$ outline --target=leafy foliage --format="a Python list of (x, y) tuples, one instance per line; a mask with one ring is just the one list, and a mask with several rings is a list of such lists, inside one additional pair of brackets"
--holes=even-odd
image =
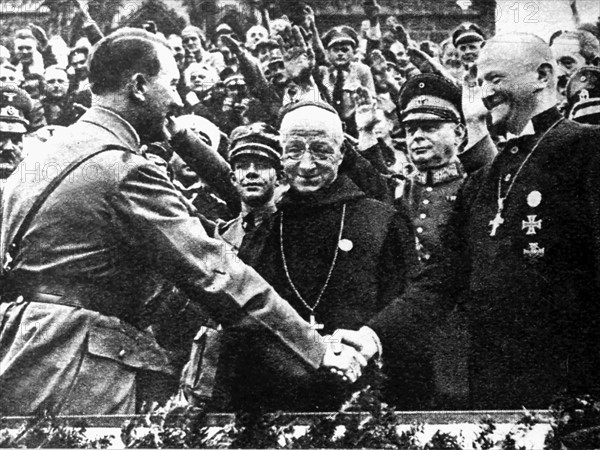
[(66, 426), (55, 418), (44, 416), (40, 418), (30, 420), (24, 423), (17, 429), (10, 430), (5, 428), (0, 429), (0, 448), (96, 448), (101, 449), (110, 447), (114, 438), (113, 436), (105, 436), (98, 439), (88, 439), (85, 434), (86, 428), (84, 422), (75, 427)]
[[(292, 417), (281, 414), (262, 415), (243, 413), (237, 414), (235, 423), (219, 428), (206, 426), (206, 410), (190, 406), (180, 397), (172, 398), (165, 406), (151, 405), (139, 419), (126, 422), (121, 428), (121, 439), (127, 448), (366, 448), (379, 448), (413, 450), (457, 450), (466, 448), (463, 437), (437, 431), (428, 442), (423, 443), (418, 439), (425, 429), (423, 424), (413, 423), (408, 430), (400, 431), (401, 419), (394, 409), (382, 402), (377, 389), (366, 387), (345, 403), (339, 412), (312, 417), (305, 433), (301, 435), (299, 416)], [(551, 407), (552, 429), (546, 438), (545, 450), (585, 449), (600, 448), (600, 402), (592, 396), (586, 395), (578, 397), (563, 396)], [(0, 448), (30, 447), (47, 448), (107, 448), (112, 445), (113, 435), (91, 440), (87, 438), (84, 423), (68, 426), (56, 419), (47, 416), (25, 422), (17, 429), (0, 428)], [(520, 419), (503, 438), (497, 438), (497, 426), (490, 417), (482, 419), (479, 430), (472, 444), (473, 450), (526, 450), (519, 443), (520, 438), (526, 436), (540, 420), (525, 409)]]

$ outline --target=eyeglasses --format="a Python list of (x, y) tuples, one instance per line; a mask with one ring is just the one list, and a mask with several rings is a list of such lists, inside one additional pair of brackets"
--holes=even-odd
[(312, 159), (318, 161), (328, 161), (336, 155), (336, 151), (329, 142), (323, 141), (313, 140), (308, 144), (306, 140), (295, 138), (284, 143), (283, 160), (287, 159), (297, 161), (301, 159), (307, 151), (311, 155)]

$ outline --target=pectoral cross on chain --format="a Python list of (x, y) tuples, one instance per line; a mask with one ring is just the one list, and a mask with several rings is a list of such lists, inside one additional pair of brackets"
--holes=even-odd
[(314, 315), (312, 313), (309, 318), (309, 323), (312, 330), (315, 331), (320, 330), (324, 328), (324, 324), (322, 324), (316, 323), (316, 319)]
[(489, 225), (493, 227), (490, 233), (490, 236), (495, 236), (496, 232), (500, 225), (504, 224), (504, 220), (502, 217), (504, 199), (499, 197), (498, 202), (498, 209), (497, 213), (495, 217), (492, 221), (489, 222)]

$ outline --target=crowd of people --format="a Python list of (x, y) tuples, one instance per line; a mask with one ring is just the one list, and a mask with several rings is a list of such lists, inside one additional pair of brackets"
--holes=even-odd
[(177, 34), (163, 36), (152, 21), (141, 29), (123, 28), (105, 36), (83, 8), (85, 37), (61, 55), (41, 27), (34, 24), (15, 33), (11, 50), (0, 48), (0, 167), (1, 191), (0, 415), (55, 414), (129, 414), (146, 402), (163, 401), (179, 392), (189, 402), (219, 411), (329, 411), (338, 409), (353, 392), (368, 384), (380, 385), (383, 400), (401, 409), (489, 409), (546, 408), (561, 391), (600, 395), (600, 298), (600, 151), (600, 46), (596, 24), (554, 33), (549, 42), (527, 32), (487, 36), (477, 24), (463, 23), (442, 43), (416, 42), (393, 16), (383, 21), (376, 1), (364, 2), (365, 19), (359, 32), (346, 24), (322, 31), (310, 5), (300, 1), (287, 16), (271, 19), (265, 11), (261, 22), (239, 37), (227, 23), (220, 23), (211, 37), (192, 24)]

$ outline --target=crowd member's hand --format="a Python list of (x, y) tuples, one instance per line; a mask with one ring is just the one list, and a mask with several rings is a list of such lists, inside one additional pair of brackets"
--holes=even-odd
[(370, 64), (371, 69), (374, 75), (383, 79), (389, 88), (390, 92), (397, 93), (400, 91), (401, 87), (400, 85), (388, 71), (387, 68), (387, 62), (381, 51), (376, 49), (369, 54)]
[(464, 116), (467, 123), (481, 122), (485, 122), (489, 111), (485, 106), (482, 99), (482, 87), (478, 85), (476, 67), (472, 67), (465, 75), (462, 92), (463, 93), (462, 102), (462, 107)]
[(393, 29), (396, 37), (401, 44), (407, 49), (408, 49), (410, 42), (410, 37), (408, 32), (404, 27), (404, 26), (399, 23), (396, 23)]
[(28, 27), (29, 27), (33, 35), (40, 45), (40, 49), (42, 50), (46, 48), (48, 44), (48, 38), (45, 31), (40, 27), (32, 23), (29, 23)]
[(277, 36), (277, 40), (279, 44), (283, 57), (285, 68), (289, 78), (293, 80), (301, 80), (311, 74), (315, 61), (315, 56), (311, 46), (307, 44), (298, 26), (293, 26), (289, 36), (286, 40), (281, 36)]
[(489, 112), (483, 101), (482, 87), (478, 85), (476, 66), (473, 66), (465, 75), (462, 90), (462, 107), (463, 113), (467, 127), (467, 134), (468, 138), (467, 149), (483, 138), (489, 134), (486, 121)]
[(371, 21), (376, 20), (379, 16), (380, 11), (380, 7), (377, 3), (376, 0), (365, 0), (363, 3), (363, 10), (367, 18)]
[(341, 343), (352, 347), (359, 352), (366, 361), (368, 361), (374, 357), (380, 350), (378, 344), (373, 336), (373, 332), (364, 327), (357, 331), (353, 330), (341, 329), (336, 330), (332, 337), (341, 340)]
[(433, 58), (418, 48), (412, 45), (407, 48), (407, 53), (412, 64), (416, 67), (423, 73), (434, 73), (444, 77), (454, 84), (459, 85), (455, 79), (442, 64), (437, 58)]
[(231, 37), (232, 36), (226, 35), (222, 35), (220, 39), (226, 47), (227, 46), (234, 55), (237, 56), (241, 55), (244, 50), (243, 49), (241, 43)]
[(359, 86), (354, 95), (354, 99), (356, 106), (355, 119), (358, 130), (371, 131), (379, 121), (377, 117), (377, 102), (372, 97), (370, 91), (362, 86)]
[(313, 26), (316, 25), (316, 22), (314, 10), (313, 11), (312, 7), (307, 4), (304, 8), (306, 19), (307, 24), (310, 30)]
[(367, 366), (367, 362), (363, 356), (356, 350), (352, 347), (338, 342), (331, 342), (327, 344), (325, 355), (322, 362), (322, 367), (329, 370), (333, 373), (338, 375), (344, 380), (353, 383), (362, 375), (362, 369)]

